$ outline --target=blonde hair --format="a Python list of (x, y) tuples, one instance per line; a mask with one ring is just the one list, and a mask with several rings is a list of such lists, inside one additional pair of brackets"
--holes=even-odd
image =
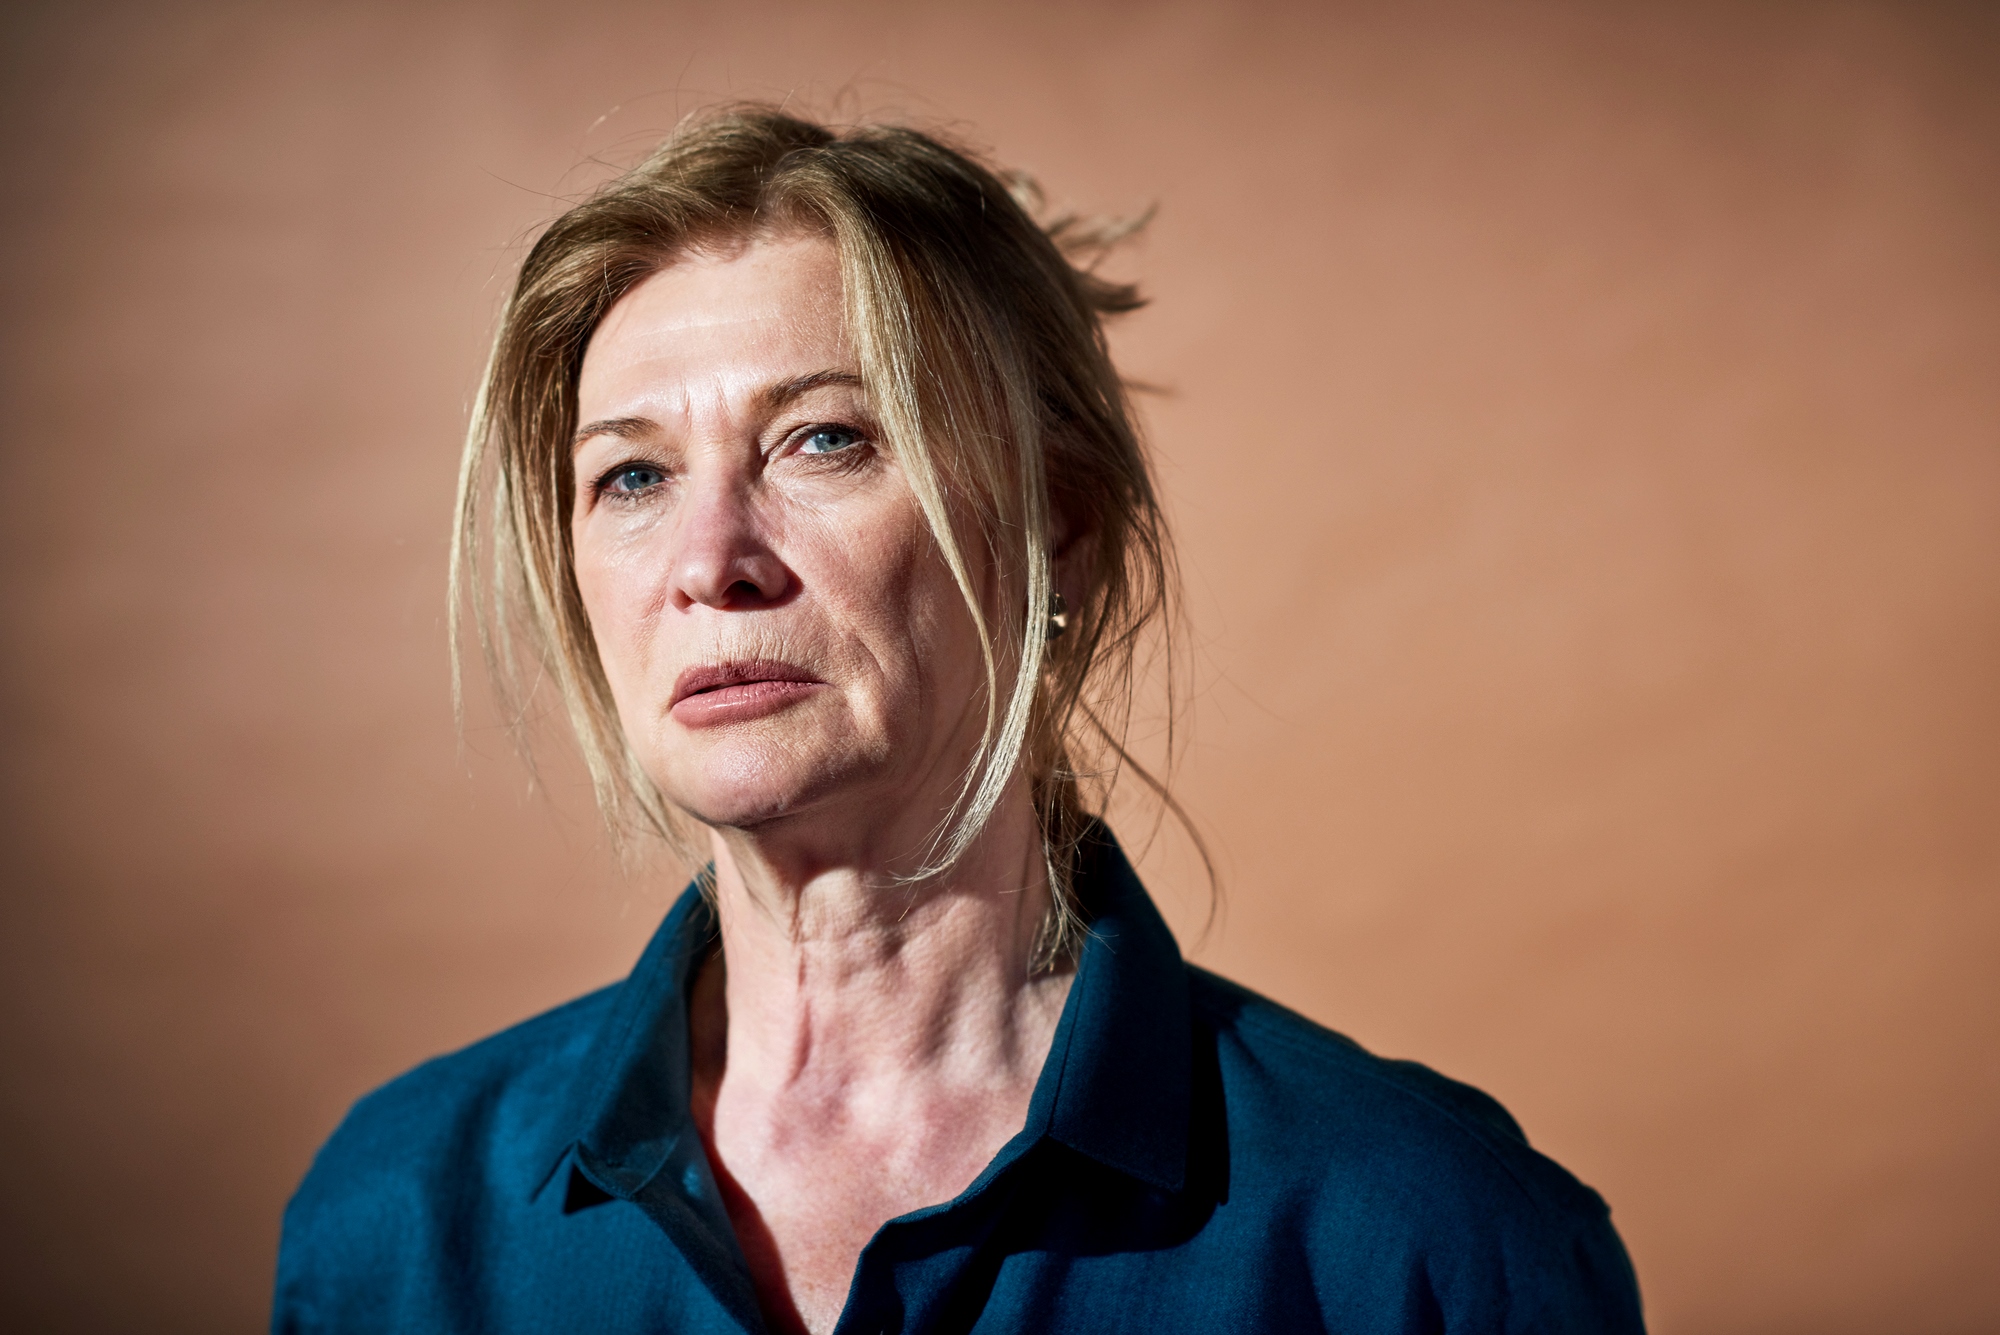
[[(833, 129), (756, 104), (691, 116), (646, 161), (559, 216), (531, 248), (503, 314), (462, 459), (452, 564), (454, 674), (461, 598), (469, 592), (481, 645), (504, 704), (520, 713), (543, 676), (558, 687), (613, 832), (637, 825), (692, 853), (691, 841), (625, 740), (572, 570), (572, 447), (579, 371), (590, 335), (621, 296), (689, 249), (778, 232), (818, 232), (835, 244), (865, 394), (969, 608), (984, 658), (986, 723), (981, 743), (918, 876), (947, 870), (976, 839), (1017, 771), (1028, 776), (1056, 906), (1043, 953), (1067, 950), (1079, 923), (1068, 877), (1075, 844), (1125, 767), (1181, 815), (1163, 784), (1124, 750), (1142, 640), (1161, 629), (1171, 721), (1176, 567), (1151, 475), (1103, 335), (1102, 319), (1140, 306), (1136, 289), (1099, 278), (1089, 266), (1124, 231), (1061, 219), (1038, 226), (1032, 183), (999, 174), (933, 135), (891, 125)], [(1065, 635), (1048, 640), (1054, 516), (1092, 552)], [(997, 611), (981, 605), (975, 572), (990, 562), (1005, 593)], [(952, 516), (969, 515), (983, 551), (966, 552)]]

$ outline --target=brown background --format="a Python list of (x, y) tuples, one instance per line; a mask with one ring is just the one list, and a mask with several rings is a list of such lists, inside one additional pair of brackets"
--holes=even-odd
[[(402, 1068), (621, 974), (674, 888), (616, 870), (559, 747), (542, 797), (485, 720), (455, 746), (440, 612), (455, 445), (505, 275), (531, 227), (703, 101), (767, 94), (954, 124), (1073, 203), (1114, 213), (1160, 203), (1151, 235), (1122, 262), (1158, 299), (1117, 334), (1126, 369), (1169, 390), (1146, 404), (1190, 579), (1197, 685), (1183, 791), (1222, 855), (1230, 901), (1198, 957), (1387, 1053), (1419, 1057), (1502, 1098), (1538, 1142), (1609, 1196), (1663, 1335), (2000, 1329), (2000, 160), (2000, 9), (1893, 5), (1172, 6), (568, 4), (10, 6), (5, 22), (0, 625), (4, 623), (4, 1322), (17, 1330), (249, 1331), (261, 1323), (281, 1204), (349, 1100)], [(1163, 836), (1146, 858), (1157, 892), (1192, 945), (1204, 912), (1184, 844)]]

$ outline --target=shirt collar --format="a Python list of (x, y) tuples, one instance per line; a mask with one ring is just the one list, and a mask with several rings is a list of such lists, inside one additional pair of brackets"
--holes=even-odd
[[(1044, 1136), (1162, 1190), (1180, 1191), (1186, 1181), (1191, 1097), (1192, 1034), (1186, 974), (1175, 941), (1108, 829), (1093, 824), (1079, 847), (1074, 884), (1089, 925), (1070, 992), (1019, 1139), (1030, 1143)], [(701, 1157), (691, 1117), (687, 998), (694, 972), (717, 935), (715, 912), (693, 884), (674, 906), (621, 988), (580, 1068), (570, 1100), (552, 1132), (537, 1191), (575, 1147), (607, 1189), (631, 1199), (672, 1160)]]
[(1070, 1148), (1163, 1190), (1180, 1191), (1186, 1178), (1191, 1108), (1192, 1031), (1187, 976), (1177, 945), (1109, 830), (1099, 824), (1092, 826), (1079, 849), (1074, 884), (1089, 927), (1065, 1009), (1032, 1100), (1026, 1131), (1040, 1130)]
[(690, 884), (663, 921), (615, 998), (579, 1068), (579, 1076), (553, 1129), (537, 1192), (574, 1147), (581, 1147), (620, 1195), (633, 1196), (655, 1176), (684, 1138), (695, 1136), (689, 1109), (691, 1089), (687, 997), (695, 972), (718, 933), (714, 909), (695, 882)]

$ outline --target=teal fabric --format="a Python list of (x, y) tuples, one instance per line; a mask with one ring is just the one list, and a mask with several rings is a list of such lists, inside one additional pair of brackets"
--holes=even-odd
[[(1076, 878), (1092, 927), (1024, 1128), (957, 1199), (885, 1223), (862, 1254), (838, 1329), (842, 1332), (1346, 1332), (1536, 1332), (1620, 1335), (1643, 1330), (1635, 1278), (1601, 1198), (1528, 1145), (1513, 1120), (1490, 1098), (1414, 1064), (1389, 1060), (1181, 959), (1172, 937), (1108, 832), (1098, 831), (1083, 849)], [(757, 1302), (688, 1108), (686, 989), (716, 930), (710, 906), (690, 887), (626, 980), (412, 1072), (358, 1102), (319, 1155), (286, 1212), (272, 1325), (277, 1332), (762, 1332)]]

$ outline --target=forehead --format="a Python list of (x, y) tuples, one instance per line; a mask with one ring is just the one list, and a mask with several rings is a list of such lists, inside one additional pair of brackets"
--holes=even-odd
[(840, 267), (834, 244), (820, 237), (782, 237), (687, 253), (645, 279), (613, 306), (592, 336), (581, 367), (579, 398), (583, 403), (640, 392), (650, 383), (742, 374), (796, 374), (841, 366), (851, 359), (845, 336)]

